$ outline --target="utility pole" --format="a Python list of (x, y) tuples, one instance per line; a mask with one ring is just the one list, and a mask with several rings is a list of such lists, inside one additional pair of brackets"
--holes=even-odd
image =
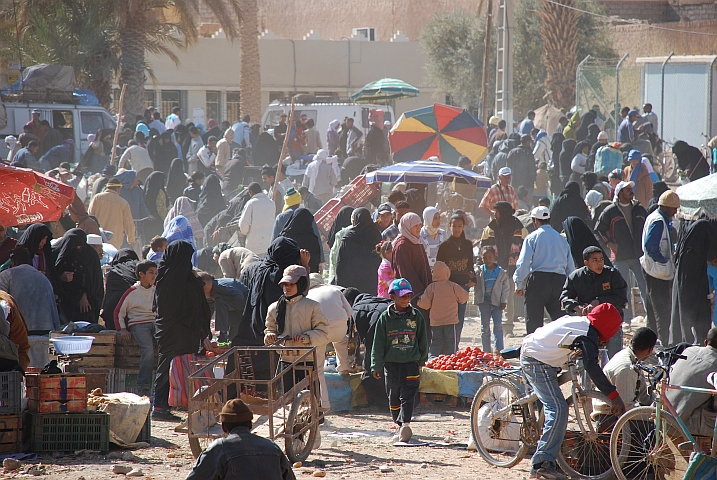
[(483, 60), (482, 73), (481, 106), (481, 119), (486, 126), (488, 125), (489, 111), (487, 104), (490, 79), (489, 75), (490, 65), (491, 36), (492, 26), (492, 16), (493, 12), (492, 5), (492, 0), (488, 0), (486, 13), (487, 13), (485, 37), (484, 56)]

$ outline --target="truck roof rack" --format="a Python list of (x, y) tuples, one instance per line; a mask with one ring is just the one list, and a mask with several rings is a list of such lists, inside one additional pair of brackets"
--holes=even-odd
[[(309, 94), (298, 94), (292, 98), (296, 98), (296, 103), (301, 104), (352, 104), (356, 103), (347, 97), (325, 96), (320, 96)], [(291, 104), (292, 97), (283, 97), (274, 100), (270, 103), (274, 105), (285, 104)]]

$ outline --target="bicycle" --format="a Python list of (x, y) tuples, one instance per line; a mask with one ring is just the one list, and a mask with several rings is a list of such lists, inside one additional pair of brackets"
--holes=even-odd
[[(471, 421), (472, 433), (481, 456), (492, 465), (509, 468), (520, 462), (532, 447), (536, 446), (542, 432), (544, 414), (537, 397), (521, 371), (517, 370), (500, 375), (484, 383), (475, 394), (471, 409)], [(612, 474), (609, 455), (610, 432), (601, 432), (592, 416), (594, 400), (608, 404), (612, 403), (607, 396), (597, 391), (584, 390), (579, 380), (580, 373), (577, 363), (578, 358), (575, 352), (569, 356), (567, 371), (561, 373), (558, 378), (559, 385), (570, 385), (571, 395), (566, 399), (569, 408), (568, 427), (557, 462), (561, 469), (571, 478), (600, 480), (609, 478)]]
[[(684, 355), (668, 350), (657, 353), (659, 363), (653, 367), (636, 362), (635, 367), (649, 374), (651, 387), (658, 393), (653, 406), (644, 406), (631, 409), (618, 419), (613, 429), (610, 444), (610, 454), (615, 473), (620, 480), (637, 480), (646, 479), (677, 480), (685, 478), (690, 461), (690, 451), (704, 454), (700, 446), (691, 434), (665, 394), (668, 389), (697, 393), (717, 394), (717, 390), (671, 385), (669, 381), (670, 366), (678, 359), (687, 359)], [(717, 437), (717, 428), (713, 436)], [(713, 453), (715, 448), (713, 437)]]

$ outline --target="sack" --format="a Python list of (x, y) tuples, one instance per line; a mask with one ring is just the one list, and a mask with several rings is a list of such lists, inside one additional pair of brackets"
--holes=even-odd
[(675, 265), (671, 261), (665, 264), (654, 261), (649, 255), (645, 254), (640, 259), (640, 263), (646, 273), (653, 277), (664, 280), (671, 280), (674, 278), (675, 270)]

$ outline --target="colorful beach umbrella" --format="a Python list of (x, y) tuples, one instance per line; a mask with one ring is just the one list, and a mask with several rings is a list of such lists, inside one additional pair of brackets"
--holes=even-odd
[(389, 133), (389, 139), (394, 162), (398, 163), (413, 160), (424, 160), (436, 155), (442, 162), (457, 165), (460, 156), (465, 156), (471, 159), (473, 165), (479, 163), (488, 153), (486, 133), (483, 124), (465, 109), (441, 104), (434, 105), (406, 112), (398, 120)]
[(48, 176), (29, 169), (12, 167), (4, 164), (0, 164), (0, 224), (7, 226), (15, 226), (59, 220), (62, 214), (73, 200), (75, 195), (74, 188)]
[(395, 100), (415, 97), (419, 95), (419, 90), (415, 87), (401, 80), (390, 78), (386, 78), (367, 84), (351, 96), (352, 100), (357, 103), (384, 103), (390, 100)]
[(492, 185), (490, 179), (472, 171), (444, 163), (431, 161), (410, 161), (388, 166), (366, 174), (366, 183), (371, 184), (377, 182), (384, 182), (431, 183), (441, 181), (454, 181), (479, 186), (477, 187), (488, 188)]

